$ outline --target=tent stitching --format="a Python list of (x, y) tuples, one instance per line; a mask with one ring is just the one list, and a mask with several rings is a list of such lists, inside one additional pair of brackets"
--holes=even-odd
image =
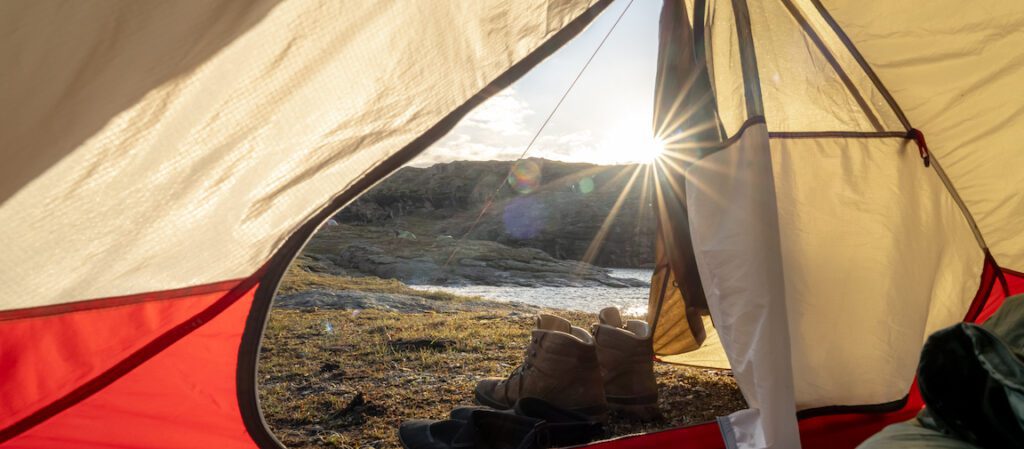
[(849, 76), (841, 66), (838, 61), (804, 17), (796, 8), (790, 0), (780, 0), (793, 19), (794, 19), (808, 37), (813, 42), (820, 53), (826, 60), (833, 69), (859, 106), (867, 119), (870, 121), (875, 130), (880, 132), (884, 129), (879, 119), (874, 113), (860, 92), (853, 83)]

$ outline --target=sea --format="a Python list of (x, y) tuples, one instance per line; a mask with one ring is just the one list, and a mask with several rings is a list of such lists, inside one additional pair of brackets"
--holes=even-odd
[[(646, 313), (649, 291), (649, 287), (629, 287), (625, 288), (601, 287), (531, 287), (509, 286), (459, 286), (455, 287), (422, 285), (409, 285), (417, 290), (439, 290), (461, 295), (478, 296), (497, 301), (514, 301), (548, 308), (596, 312), (605, 307), (618, 306), (627, 315), (642, 315)], [(649, 282), (653, 272), (649, 269), (611, 268), (610, 276), (619, 278), (636, 279)]]

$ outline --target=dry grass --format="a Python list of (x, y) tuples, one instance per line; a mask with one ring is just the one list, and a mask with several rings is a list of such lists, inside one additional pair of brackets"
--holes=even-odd
[[(414, 418), (443, 419), (454, 406), (472, 403), (472, 390), (478, 378), (508, 374), (520, 361), (533, 323), (532, 317), (513, 311), (404, 314), (384, 311), (302, 310), (274, 309), (265, 335), (259, 373), (262, 407), (270, 428), (290, 448), (339, 447), (398, 448), (396, 429), (402, 420)], [(609, 437), (651, 431), (706, 421), (745, 407), (731, 376), (726, 372), (660, 365), (656, 367), (661, 396), (660, 405), (666, 419), (646, 424), (612, 420)], [(292, 288), (326, 287), (335, 288), (355, 282), (363, 288), (409, 288), (381, 280), (332, 280), (312, 272), (300, 278), (289, 278)], [(589, 326), (594, 316), (576, 312), (558, 312), (576, 323)], [(406, 349), (396, 341), (427, 340), (427, 348)]]

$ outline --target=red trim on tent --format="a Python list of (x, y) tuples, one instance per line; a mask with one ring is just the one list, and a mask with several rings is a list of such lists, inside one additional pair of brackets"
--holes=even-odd
[(208, 294), (228, 291), (245, 279), (232, 280), (178, 289), (97, 299), (21, 309), (0, 311), (0, 321), (15, 320), (62, 314), (80, 311), (123, 306), (144, 302), (186, 298)]
[(1006, 283), (1005, 288), (1009, 291), (1004, 291), (1001, 281), (997, 281), (998, 277), (994, 276), (993, 282), (994, 286), (991, 287), (991, 291), (986, 301), (982, 302), (977, 318), (973, 321), (981, 323), (985, 321), (995, 313), (1007, 297), (1024, 293), (1024, 273), (1015, 272), (1014, 270), (1000, 269), (1002, 274), (1002, 278)]
[(964, 322), (977, 322), (981, 316), (984, 308), (989, 302), (999, 302), (1001, 305), (1001, 301), (991, 301), (990, 298), (993, 294), (993, 288), (996, 282), (999, 269), (990, 253), (986, 251), (981, 279), (977, 293), (963, 319)]
[(191, 332), (174, 342), (98, 391), (1, 445), (4, 449), (56, 447), (65, 448), (145, 448), (149, 449), (192, 448), (252, 449), (257, 448), (243, 422), (236, 397), (236, 359), (243, 331), (255, 290), (254, 285), (233, 300), (219, 313)]
[[(226, 283), (172, 291), (201, 294), (170, 298), (170, 291), (115, 299), (118, 307), (90, 308), (53, 315), (37, 315), (0, 322), (0, 341), (4, 341), (4, 363), (0, 368), (0, 376), (5, 380), (0, 387), (0, 443), (10, 440), (100, 392), (110, 385), (197, 330), (203, 328), (243, 297), (251, 299), (262, 269), (250, 278), (229, 284), (230, 290), (215, 290)], [(231, 356), (222, 360), (223, 366), (230, 369), (233, 384), (238, 345), (236, 340)], [(218, 368), (193, 364), (196, 372), (213, 372)], [(134, 415), (153, 416), (147, 405), (134, 411)], [(195, 388), (177, 393), (183, 396), (195, 395)], [(239, 336), (245, 321), (244, 316), (238, 324)], [(123, 422), (119, 417), (109, 422)], [(155, 301), (154, 298), (175, 300)], [(221, 343), (212, 340), (209, 345)], [(234, 393), (226, 398), (235, 399)]]
[[(908, 420), (917, 414), (922, 404), (918, 395), (914, 393), (904, 408), (894, 412), (877, 414), (871, 413), (842, 414), (807, 418), (799, 421), (802, 448), (807, 449), (853, 449), (863, 441), (889, 424)], [(670, 447), (678, 449), (725, 449), (719, 427), (714, 421), (693, 426), (611, 440), (591, 445), (587, 448), (604, 449), (642, 449), (654, 447)]]

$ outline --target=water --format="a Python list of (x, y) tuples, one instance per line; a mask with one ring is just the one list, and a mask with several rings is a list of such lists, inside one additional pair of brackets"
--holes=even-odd
[[(608, 287), (530, 287), (508, 286), (463, 286), (455, 287), (420, 285), (409, 286), (419, 290), (439, 290), (461, 295), (478, 296), (498, 301), (514, 301), (549, 308), (596, 312), (605, 307), (618, 306), (626, 315), (642, 315), (646, 313), (649, 287), (612, 288)], [(647, 282), (651, 279), (652, 269), (611, 269), (611, 276), (619, 278), (637, 279)]]

